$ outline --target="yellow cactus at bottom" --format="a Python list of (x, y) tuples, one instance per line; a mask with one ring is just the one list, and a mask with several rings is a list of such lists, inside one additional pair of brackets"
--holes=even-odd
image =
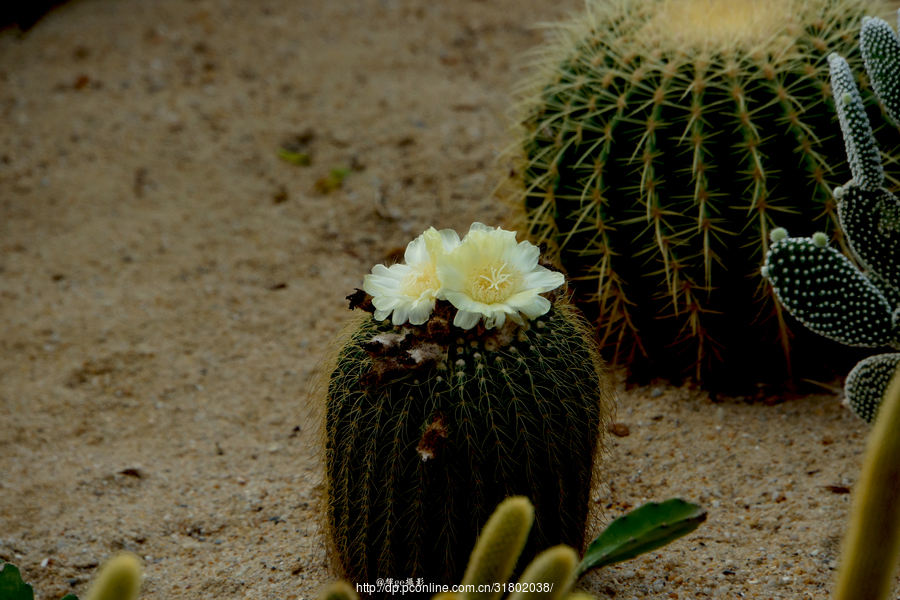
[(85, 600), (136, 600), (140, 590), (143, 574), (142, 566), (139, 558), (131, 553), (122, 553), (107, 561), (101, 568)]
[(889, 596), (893, 573), (900, 558), (900, 497), (897, 493), (897, 486), (900, 481), (900, 437), (896, 433), (900, 427), (900, 375), (895, 373), (885, 395), (868, 442), (864, 463), (853, 501), (850, 521), (843, 548), (840, 568), (834, 594), (835, 600), (883, 600)]

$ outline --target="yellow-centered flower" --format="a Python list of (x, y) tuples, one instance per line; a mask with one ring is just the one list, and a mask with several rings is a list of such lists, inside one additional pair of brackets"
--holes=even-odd
[(436, 273), (443, 289), (443, 294), (458, 310), (453, 324), (464, 329), (471, 329), (483, 316), (485, 328), (501, 327), (507, 317), (519, 324), (524, 324), (523, 315), (529, 319), (545, 314), (551, 306), (550, 302), (539, 294), (558, 288), (564, 281), (563, 275), (538, 265), (539, 249), (529, 242), (517, 243), (513, 232), (474, 223), (461, 243), (451, 252), (446, 253), (437, 264)]
[(404, 257), (406, 264), (396, 264), (389, 267), (377, 264), (372, 270), (372, 274), (364, 276), (363, 290), (372, 296), (375, 308), (374, 319), (381, 321), (392, 315), (392, 324), (401, 325), (408, 321), (414, 325), (420, 325), (426, 322), (434, 308), (437, 299), (444, 299), (436, 269), (437, 264), (445, 254), (458, 246), (460, 241), (455, 231), (448, 229), (438, 231), (432, 227), (408, 244)]

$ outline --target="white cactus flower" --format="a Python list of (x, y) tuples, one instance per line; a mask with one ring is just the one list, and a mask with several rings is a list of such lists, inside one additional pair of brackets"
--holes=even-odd
[(436, 272), (436, 267), (442, 256), (456, 248), (460, 243), (459, 236), (455, 231), (448, 229), (439, 231), (432, 227), (408, 244), (404, 256), (405, 264), (396, 264), (389, 267), (377, 264), (372, 270), (372, 274), (364, 276), (363, 290), (372, 296), (375, 308), (374, 319), (381, 321), (392, 315), (392, 324), (401, 325), (407, 322), (414, 325), (420, 325), (428, 321), (437, 299), (444, 299), (442, 288)]
[(517, 243), (513, 232), (474, 223), (463, 240), (455, 250), (444, 255), (437, 266), (437, 276), (443, 286), (444, 295), (458, 310), (453, 325), (465, 329), (472, 329), (483, 316), (485, 328), (501, 327), (507, 317), (519, 324), (524, 324), (522, 316), (532, 319), (544, 314), (550, 309), (550, 301), (538, 294), (552, 290), (563, 284), (565, 276), (538, 265), (540, 250), (529, 242)]

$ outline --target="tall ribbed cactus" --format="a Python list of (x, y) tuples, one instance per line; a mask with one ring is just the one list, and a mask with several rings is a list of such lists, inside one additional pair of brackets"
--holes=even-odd
[(534, 503), (535, 525), (523, 555), (529, 560), (539, 548), (562, 543), (578, 548), (583, 546), (602, 433), (611, 413), (612, 392), (589, 326), (571, 305), (551, 291), (565, 281), (562, 275), (538, 265), (538, 249), (527, 242), (516, 243), (514, 234), (476, 224), (461, 243), (454, 232), (430, 230), (408, 246), (405, 265), (376, 266), (352, 304), (364, 310), (338, 354), (327, 385), (325, 424), (326, 518), (334, 558), (349, 581), (374, 583), (378, 578), (424, 578), (427, 583), (458, 583), (477, 534), (499, 502), (509, 495), (525, 495)]
[[(763, 273), (772, 285), (779, 300), (801, 322), (816, 333), (852, 346), (900, 348), (900, 200), (886, 189), (882, 164), (870, 123), (847, 62), (835, 53), (829, 57), (832, 86), (852, 175), (850, 182), (834, 190), (840, 222), (853, 255), (862, 270), (828, 244), (827, 235), (818, 232), (811, 238), (791, 238), (783, 228), (775, 229)], [(867, 18), (860, 33), (860, 45), (867, 72), (889, 118), (896, 124), (900, 115), (900, 40), (887, 22), (878, 18)], [(890, 378), (900, 361), (900, 354), (885, 354), (867, 358), (856, 366), (847, 378), (845, 389), (850, 405), (857, 414), (868, 421), (873, 419)]]
[[(834, 230), (838, 220), (830, 188), (849, 177), (843, 166), (834, 167), (842, 153), (840, 138), (833, 134), (835, 117), (827, 75), (827, 53), (837, 51), (858, 67), (857, 34), (864, 14), (887, 14), (889, 2), (877, 0), (588, 0), (586, 14), (559, 31), (557, 43), (542, 50), (538, 74), (523, 93), (521, 201), (531, 238), (555, 249), (580, 299), (597, 320), (602, 341), (626, 362), (651, 363), (656, 374), (689, 374), (714, 384), (749, 380), (779, 382), (787, 378), (789, 346), (805, 342), (801, 327), (792, 342), (787, 320), (758, 276), (774, 220), (797, 231)], [(879, 133), (883, 148), (893, 152), (900, 144), (897, 128), (887, 127)], [(871, 93), (863, 91), (866, 110), (874, 117), (880, 111)]]

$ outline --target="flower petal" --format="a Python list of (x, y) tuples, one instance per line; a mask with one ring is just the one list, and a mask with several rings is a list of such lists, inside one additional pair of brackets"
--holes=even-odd
[(549, 300), (539, 295), (533, 290), (528, 290), (515, 295), (510, 298), (507, 302), (511, 307), (522, 313), (529, 319), (533, 319), (544, 314), (549, 311), (551, 304)]
[(410, 306), (409, 315), (409, 322), (413, 325), (420, 325), (425, 323), (429, 318), (435, 306), (435, 301), (433, 297), (429, 299), (421, 299), (415, 302)]
[(524, 278), (526, 285), (529, 289), (539, 289), (540, 292), (547, 292), (555, 289), (562, 285), (565, 281), (565, 277), (562, 273), (548, 269), (545, 267), (537, 266), (530, 272), (526, 273)]
[(419, 236), (408, 244), (404, 254), (404, 259), (407, 265), (412, 265), (431, 261), (428, 251), (425, 235), (424, 234)]
[(466, 330), (470, 329), (477, 324), (482, 315), (478, 313), (471, 312), (463, 310), (458, 310), (453, 323), (456, 326)]
[(528, 273), (538, 267), (538, 263), (540, 256), (540, 249), (526, 240), (507, 249), (504, 253), (503, 259), (509, 262), (510, 266), (516, 269), (522, 273)]

